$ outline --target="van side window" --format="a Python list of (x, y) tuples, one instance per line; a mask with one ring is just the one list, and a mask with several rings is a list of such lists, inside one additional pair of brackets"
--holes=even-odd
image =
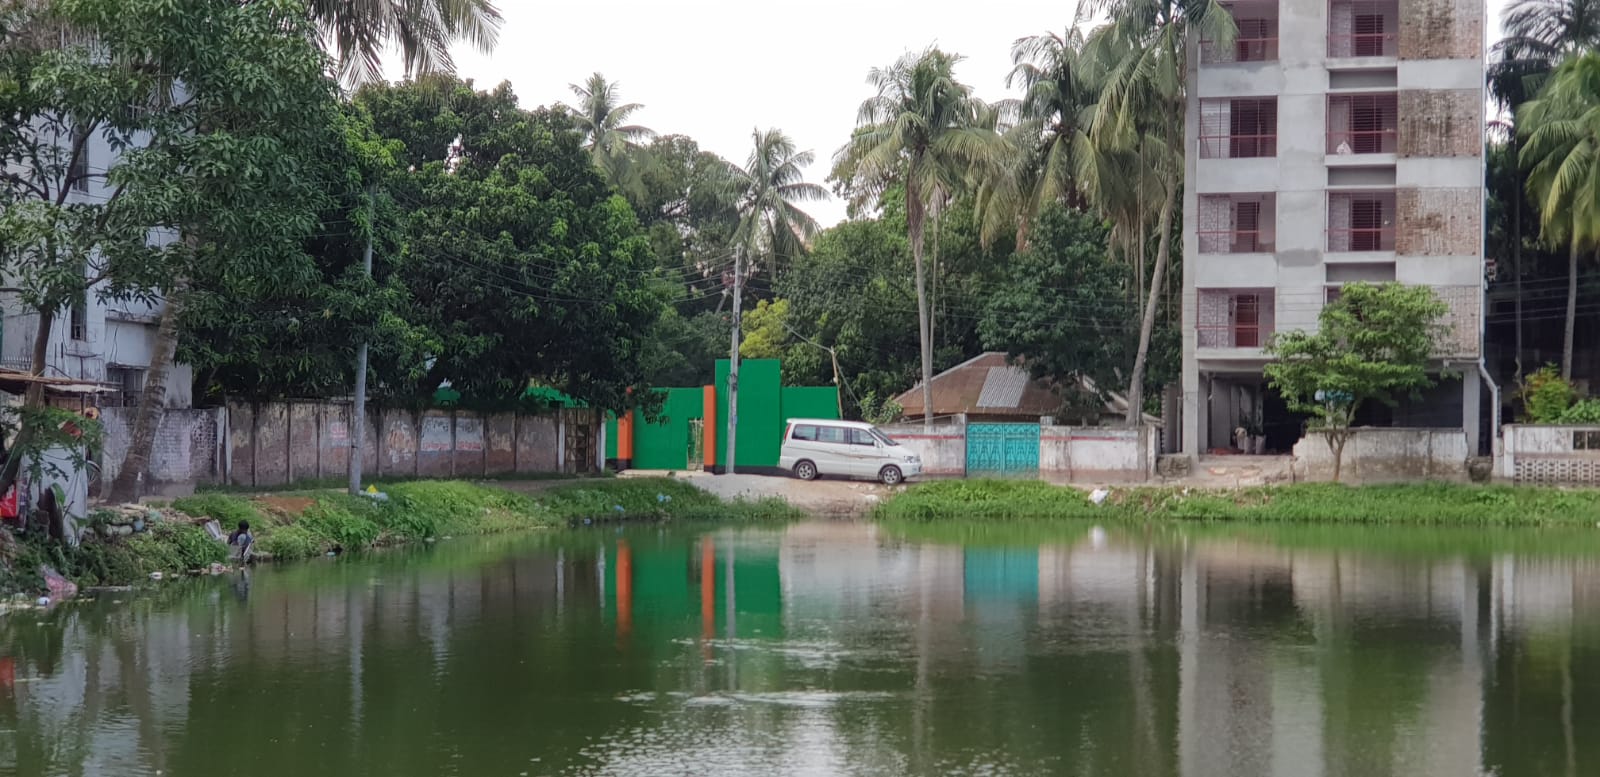
[(801, 425), (795, 427), (792, 433), (792, 440), (813, 441), (817, 439), (817, 427), (808, 425)]
[(875, 441), (871, 434), (865, 430), (859, 429), (850, 429), (849, 432), (851, 444), (861, 446), (875, 446)]
[(817, 441), (825, 443), (831, 443), (842, 444), (846, 442), (845, 433), (845, 429), (837, 427), (817, 427)]

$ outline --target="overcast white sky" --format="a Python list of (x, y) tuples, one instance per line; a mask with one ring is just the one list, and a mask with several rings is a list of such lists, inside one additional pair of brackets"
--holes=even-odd
[[(1019, 37), (1064, 29), (1074, 16), (1074, 0), (811, 0), (807, 2), (773, 2), (761, 0), (627, 0), (566, 4), (518, 0), (500, 0), (504, 22), (498, 47), (487, 57), (465, 48), (456, 53), (458, 73), (485, 88), (508, 79), (525, 107), (572, 101), (568, 84), (581, 82), (595, 70), (620, 83), (623, 100), (644, 104), (636, 120), (660, 133), (691, 135), (704, 148), (741, 164), (747, 159), (753, 128), (779, 127), (818, 157), (810, 179), (822, 184), (832, 154), (850, 135), (859, 103), (872, 94), (864, 79), (870, 67), (890, 64), (903, 53), (933, 44), (966, 57), (957, 73), (986, 100), (1005, 98), (1011, 44)], [(825, 226), (844, 219), (844, 203), (833, 200), (807, 208)], [(1498, 39), (1498, 18), (1506, 0), (1488, 0), (1491, 41)]]

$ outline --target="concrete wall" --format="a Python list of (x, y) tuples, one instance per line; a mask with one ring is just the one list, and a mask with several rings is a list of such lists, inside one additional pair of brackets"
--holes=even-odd
[[(1060, 482), (1141, 482), (1149, 478), (1158, 453), (1159, 433), (1155, 428), (1087, 427), (1046, 426), (1040, 429), (1039, 474), (1042, 479)], [(922, 458), (927, 477), (964, 477), (966, 473), (966, 426), (959, 424), (938, 425), (931, 434), (920, 424), (901, 424), (881, 428), (897, 442)]]
[(1141, 482), (1149, 479), (1158, 451), (1159, 435), (1153, 427), (1128, 428), (1114, 427), (1070, 427), (1050, 426), (1041, 430), (1040, 453), (1040, 474), (1043, 479), (1076, 482)]
[[(176, 409), (165, 412), (159, 427), (150, 460), (150, 481), (144, 485), (144, 493), (160, 493), (183, 490), (198, 482), (218, 482), (223, 468), (223, 439), (220, 433), (227, 425), (227, 411), (223, 409)], [(136, 409), (112, 407), (104, 410), (102, 416), (104, 432), (100, 458), (102, 490), (106, 489), (119, 473), (126, 456)]]
[(958, 424), (936, 425), (932, 433), (927, 432), (921, 423), (880, 427), (884, 432), (911, 452), (921, 456), (924, 468), (924, 475), (930, 477), (964, 477), (966, 473), (966, 427)]
[(1504, 427), (1502, 456), (1496, 463), (1496, 475), (1520, 484), (1600, 486), (1600, 426), (1558, 426), (1508, 425)]
[[(1342, 482), (1369, 483), (1419, 481), (1441, 481), (1464, 482), (1469, 479), (1466, 467), (1469, 451), (1466, 433), (1458, 429), (1364, 428), (1355, 430), (1345, 449), (1341, 477)], [(1296, 477), (1308, 480), (1331, 480), (1335, 459), (1322, 435), (1308, 435), (1294, 446)]]
[[(364, 473), (372, 477), (407, 477), (468, 478), (521, 473), (593, 471), (597, 465), (593, 456), (570, 457), (561, 449), (568, 437), (591, 423), (585, 413), (565, 412), (556, 416), (483, 415), (478, 413), (431, 410), (420, 413), (406, 410), (372, 408), (367, 415), (363, 449)], [(195, 482), (225, 481), (239, 486), (262, 487), (320, 478), (336, 478), (346, 473), (352, 446), (352, 409), (349, 403), (298, 402), (232, 406), (225, 411), (193, 411), (214, 413), (228, 443), (223, 466), (209, 477), (195, 477)]]

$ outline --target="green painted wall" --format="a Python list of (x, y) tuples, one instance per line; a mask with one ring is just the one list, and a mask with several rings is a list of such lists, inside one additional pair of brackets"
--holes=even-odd
[(641, 469), (668, 470), (682, 470), (688, 467), (690, 420), (702, 418), (704, 414), (703, 388), (673, 388), (657, 390), (665, 395), (662, 418), (655, 424), (646, 424), (640, 414), (635, 415), (634, 467)]
[[(780, 382), (781, 366), (779, 360), (745, 360), (741, 362), (739, 451), (738, 464), (742, 467), (776, 467), (786, 419), (799, 417), (827, 419), (839, 419), (837, 389), (832, 387), (783, 387)], [(690, 421), (704, 418), (704, 387), (657, 389), (665, 394), (662, 421), (649, 425), (636, 415), (634, 438), (633, 466), (638, 469), (679, 470), (688, 469)], [(725, 466), (728, 360), (718, 360), (716, 367), (717, 413), (716, 428), (717, 462)], [(614, 416), (606, 417), (606, 459), (617, 458), (617, 424)]]
[[(737, 465), (744, 467), (776, 467), (779, 455), (782, 423), (780, 369), (779, 360), (741, 360), (739, 395), (739, 416)], [(716, 384), (718, 391), (718, 414), (717, 461), (720, 466), (726, 466), (726, 433), (728, 414), (727, 392), (729, 367), (729, 360), (718, 360), (716, 366)]]
[[(781, 424), (792, 418), (839, 419), (837, 388), (830, 387), (782, 387), (781, 392), (781, 407), (782, 413)], [(780, 436), (782, 431), (781, 426), (779, 430)]]

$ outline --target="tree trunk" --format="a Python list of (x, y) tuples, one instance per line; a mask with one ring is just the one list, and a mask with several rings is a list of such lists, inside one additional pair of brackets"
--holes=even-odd
[[(24, 412), (16, 434), (12, 441), (2, 469), (0, 469), (0, 494), (4, 494), (17, 482), (26, 453), (36, 433), (35, 423), (28, 421), (26, 411), (36, 411), (44, 406), (44, 394), (43, 383), (30, 383), (25, 393), (23, 407)], [(46, 368), (49, 338), (55, 315), (55, 309), (36, 310), (38, 317), (38, 327), (36, 331), (31, 356), (30, 375), (42, 376)]]
[(933, 356), (931, 336), (932, 332), (923, 249), (925, 206), (915, 185), (915, 174), (908, 177), (906, 205), (909, 238), (914, 261), (921, 347), (924, 428), (931, 433), (933, 425), (933, 402), (931, 385)]
[[(1521, 234), (1522, 200), (1525, 195), (1518, 166), (1513, 163), (1513, 212), (1512, 239), (1514, 287), (1515, 341), (1515, 379), (1520, 383), (1523, 373), (1523, 290), (1521, 264), (1522, 239)], [(1510, 153), (1513, 161), (1518, 160), (1518, 145), (1517, 134), (1512, 132), (1510, 142)]]
[(1334, 462), (1333, 483), (1339, 483), (1341, 478), (1342, 464), (1342, 456), (1347, 440), (1347, 433), (1335, 433), (1329, 436), (1329, 444), (1334, 456)]
[(1167, 195), (1160, 214), (1159, 234), (1161, 242), (1158, 247), (1156, 263), (1149, 288), (1148, 299), (1142, 319), (1139, 343), (1129, 385), (1126, 424), (1136, 426), (1142, 418), (1143, 406), (1143, 384), (1149, 346), (1153, 331), (1153, 327), (1162, 292), (1165, 273), (1170, 257), (1170, 233), (1178, 191), (1178, 183), (1170, 180)]
[(1574, 238), (1569, 251), (1569, 264), (1565, 329), (1563, 344), (1562, 375), (1564, 379), (1571, 381), (1573, 370), (1574, 343), (1578, 282), (1578, 243)]
[(187, 280), (180, 278), (167, 293), (143, 390), (130, 437), (127, 454), (108, 495), (109, 500), (115, 502), (135, 502), (140, 496), (147, 472), (156, 434), (165, 411), (168, 375), (174, 359), (178, 336), (178, 317), (182, 298), (187, 288)]

